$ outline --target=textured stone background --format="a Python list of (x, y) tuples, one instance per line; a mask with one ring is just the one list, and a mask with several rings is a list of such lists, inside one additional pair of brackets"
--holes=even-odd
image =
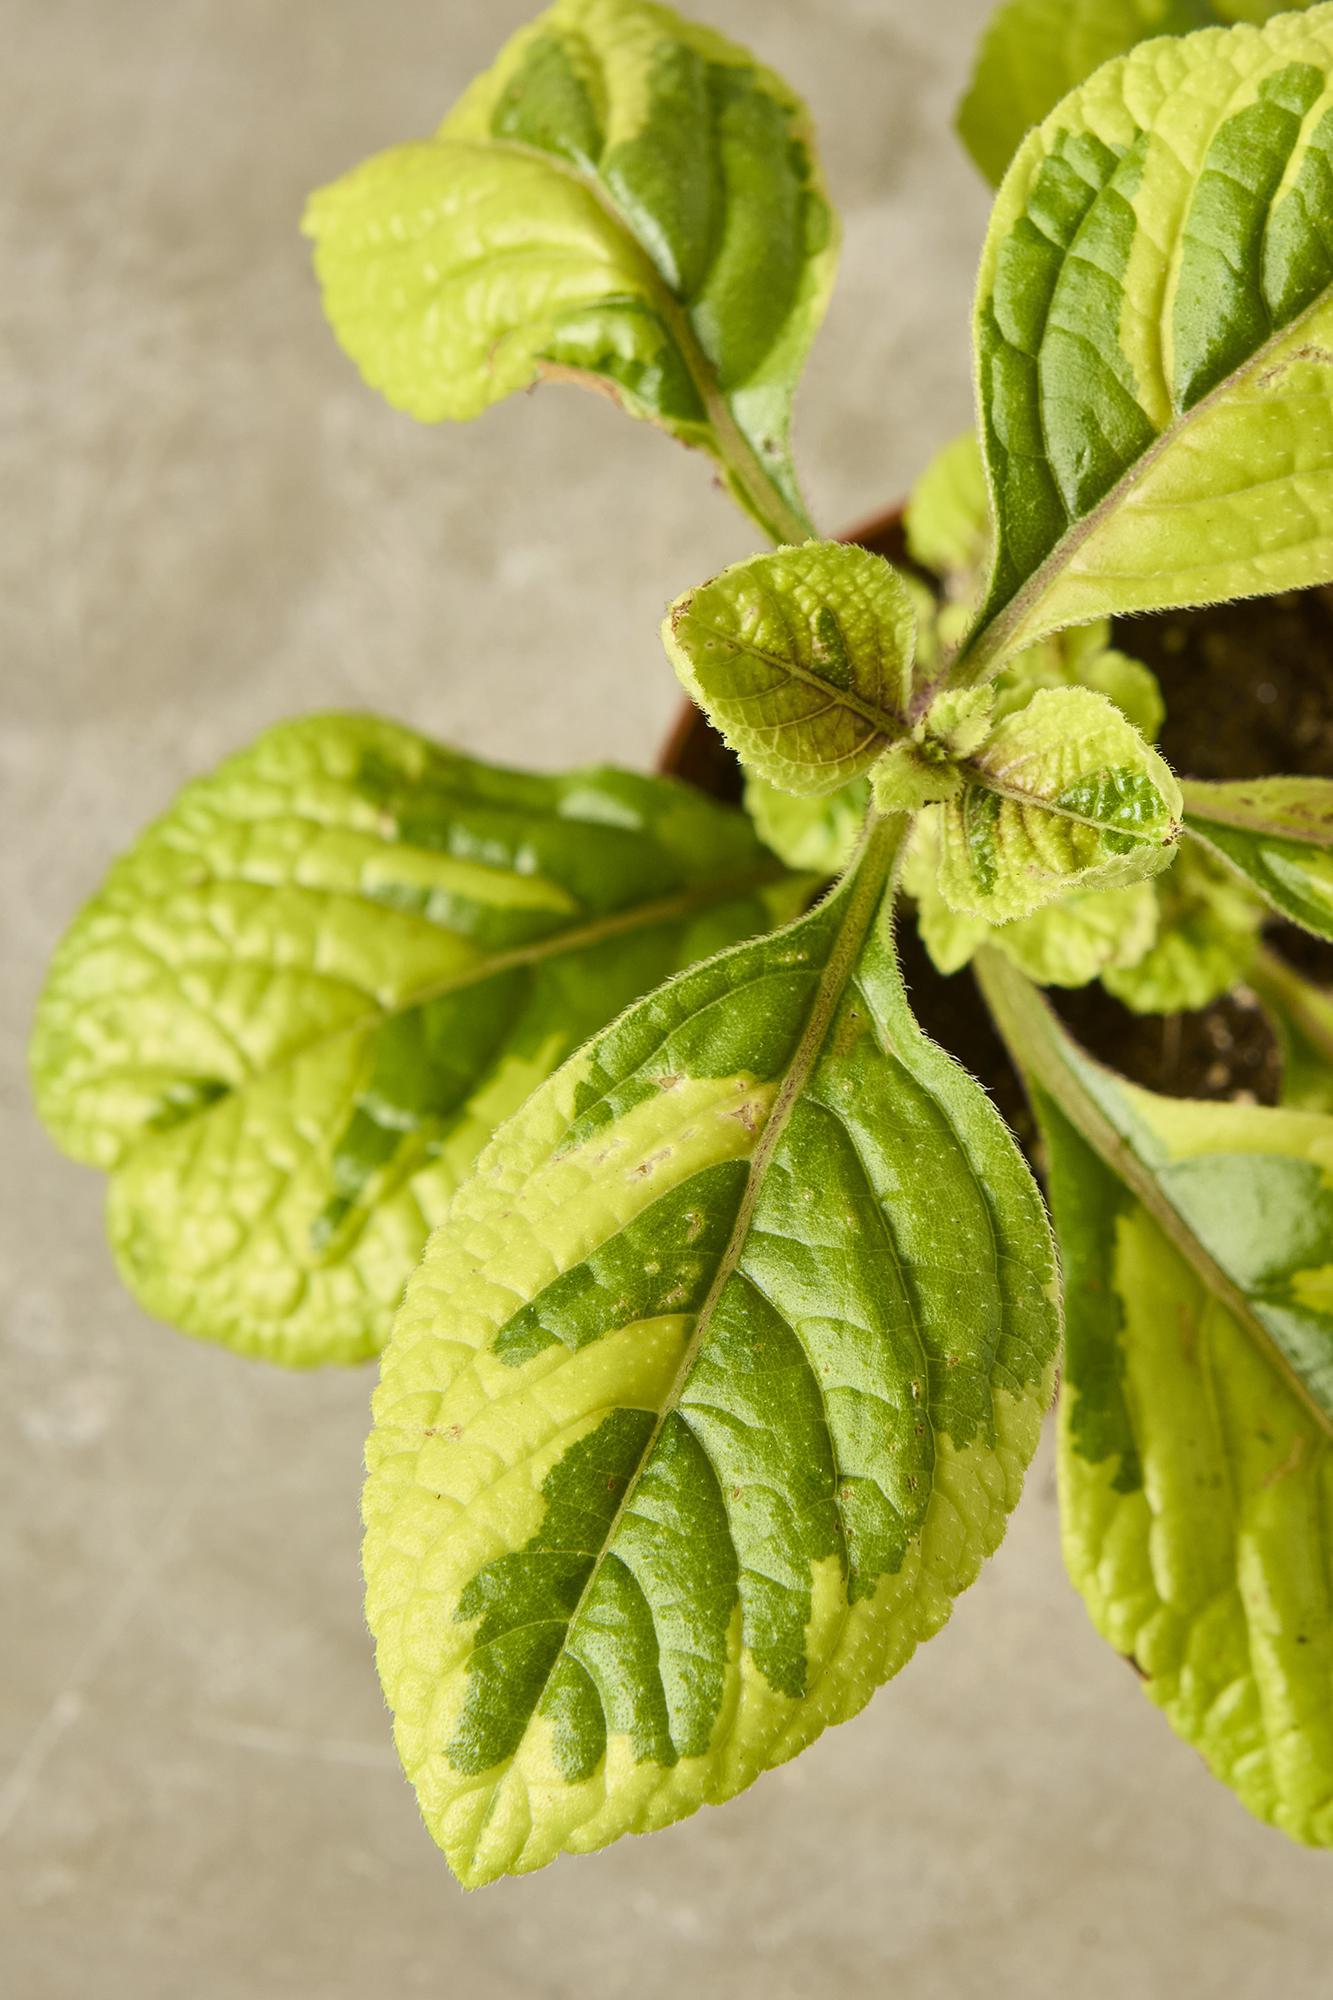
[[(189, 1343), (147, 1321), (118, 1289), (102, 1239), (98, 1180), (53, 1155), (27, 1109), (21, 1050), (44, 958), (111, 856), (182, 782), (277, 716), (325, 705), (371, 705), (483, 753), (551, 765), (594, 754), (646, 761), (675, 704), (654, 632), (663, 601), (753, 545), (698, 462), (592, 397), (551, 390), (458, 431), (420, 431), (365, 393), (323, 330), (296, 224), (304, 191), (382, 143), (423, 132), (526, 9), (519, 0), (7, 0), (0, 90), (4, 483), (0, 598), (4, 1120), (0, 1165), (5, 1616), (0, 1644), (0, 1991), (14, 2000), (329, 2000), (398, 1993), (537, 2000), (904, 1993), (917, 1999), (1322, 1995), (1333, 1942), (1329, 1865), (1250, 1823), (1167, 1731), (1087, 1625), (1060, 1572), (1050, 1461), (1040, 1463), (1008, 1545), (942, 1636), (863, 1717), (731, 1806), (662, 1835), (466, 1899), (451, 1883), (395, 1767), (359, 1610), (356, 1504), (369, 1375), (291, 1379)], [(710, 0), (710, 16), (780, 66), (811, 98), (848, 232), (841, 285), (801, 403), (801, 452), (816, 519), (837, 526), (896, 493), (968, 415), (966, 309), (986, 201), (946, 130), (984, 0)]]

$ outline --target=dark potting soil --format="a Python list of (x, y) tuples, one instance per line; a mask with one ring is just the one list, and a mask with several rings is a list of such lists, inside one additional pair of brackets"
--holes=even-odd
[[(1249, 993), (1229, 994), (1201, 1012), (1168, 1015), (1133, 1015), (1096, 984), (1069, 992), (1050, 990), (1048, 996), (1078, 1042), (1093, 1055), (1139, 1084), (1166, 1095), (1276, 1103), (1280, 1073), (1276, 1039), (1257, 1001)], [(1020, 1083), (973, 978), (965, 972), (945, 978), (932, 965), (909, 915), (898, 927), (899, 953), (914, 1012), (932, 1037), (948, 1048), (983, 1085), (1027, 1151), (1034, 1150), (1035, 1126)]]
[(1161, 683), (1168, 710), (1160, 745), (1167, 760), (1181, 776), (1205, 780), (1246, 779), (1282, 774), (1333, 776), (1333, 589), (1320, 589), (1188, 612), (1115, 622), (1114, 643), (1152, 668)]

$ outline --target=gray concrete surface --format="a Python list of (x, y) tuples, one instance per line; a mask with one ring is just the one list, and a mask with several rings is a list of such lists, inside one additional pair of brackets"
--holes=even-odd
[[(379, 144), (423, 131), (524, 11), (522, 0), (8, 0), (3, 9), (0, 584), (3, 794), (3, 1286), (0, 1988), (7, 2000), (324, 2000), (417, 1993), (495, 2000), (866, 1995), (1254, 2000), (1328, 1993), (1333, 1914), (1328, 1860), (1290, 1849), (1216, 1789), (1094, 1637), (1060, 1572), (1050, 1458), (1038, 1466), (1008, 1545), (946, 1631), (862, 1717), (736, 1803), (665, 1834), (466, 1899), (451, 1883), (396, 1769), (359, 1610), (356, 1507), (368, 1374), (289, 1380), (149, 1324), (118, 1288), (102, 1241), (100, 1184), (47, 1148), (26, 1105), (22, 1044), (46, 953), (111, 856), (184, 780), (275, 717), (324, 704), (369, 704), (484, 753), (550, 765), (592, 753), (644, 762), (675, 704), (654, 628), (666, 598), (752, 546), (699, 462), (573, 390), (520, 399), (469, 429), (421, 431), (364, 393), (323, 330), (296, 225), (304, 191)], [(946, 128), (984, 0), (711, 0), (710, 16), (784, 68), (811, 97), (848, 229), (843, 276), (800, 408), (800, 443), (816, 518), (839, 525), (894, 493), (968, 414), (966, 307), (986, 203)]]

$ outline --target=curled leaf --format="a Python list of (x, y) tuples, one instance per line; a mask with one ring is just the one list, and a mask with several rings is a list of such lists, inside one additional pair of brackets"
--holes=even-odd
[(1158, 901), (1155, 882), (1141, 881), (1125, 887), (1073, 895), (1023, 918), (1000, 924), (954, 912), (939, 890), (939, 829), (923, 818), (917, 825), (902, 870), (903, 889), (917, 900), (917, 917), (923, 943), (938, 971), (949, 976), (971, 961), (980, 948), (990, 943), (1039, 986), (1080, 988), (1111, 969), (1135, 965), (1152, 948), (1158, 932)]
[(818, 174), (806, 110), (778, 78), (721, 36), (647, 0), (560, 0), (512, 40), (429, 139), (384, 151), (311, 198), (306, 217), (329, 322), (366, 379), (395, 405), (424, 420), (465, 419), (541, 377), (569, 377), (606, 390), (629, 411), (712, 453), (735, 496), (777, 540), (807, 531), (788, 451), (792, 393), (832, 285), (836, 231)]

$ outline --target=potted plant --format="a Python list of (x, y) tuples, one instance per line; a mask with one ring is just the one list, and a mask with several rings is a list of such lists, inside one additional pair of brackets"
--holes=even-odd
[[(290, 1366), (382, 1357), (365, 1495), (367, 1605), (401, 1755), (431, 1831), (468, 1885), (657, 1826), (730, 1795), (860, 1707), (937, 1628), (1002, 1536), (1062, 1363), (1059, 1449), (1064, 1557), (1094, 1620), (1180, 1731), (1252, 1811), (1302, 1842), (1333, 1843), (1333, 1009), (1318, 956), (1333, 931), (1333, 788), (1327, 694), (1333, 525), (1333, 7), (1099, 8), (1008, 0), (983, 46), (961, 129), (999, 189), (981, 263), (975, 324), (978, 428), (925, 469), (906, 510), (846, 543), (818, 539), (790, 455), (790, 400), (832, 282), (837, 231), (799, 99), (746, 52), (648, 0), (557, 0), (468, 91), (433, 138), (390, 149), (313, 198), (307, 221), (330, 322), (372, 385), (423, 420), (460, 419), (543, 377), (578, 379), (701, 452), (771, 546), (675, 600), (664, 645), (696, 707), (654, 778), (597, 767), (540, 777), (480, 764), (376, 717), (332, 715), (281, 725), (188, 789), (111, 872), (56, 952), (33, 1038), (37, 1100), (56, 1139), (109, 1174), (109, 1231), (124, 1277), (149, 1310), (193, 1333)], [(980, 1081), (1001, 1095), (1050, 1199)]]

